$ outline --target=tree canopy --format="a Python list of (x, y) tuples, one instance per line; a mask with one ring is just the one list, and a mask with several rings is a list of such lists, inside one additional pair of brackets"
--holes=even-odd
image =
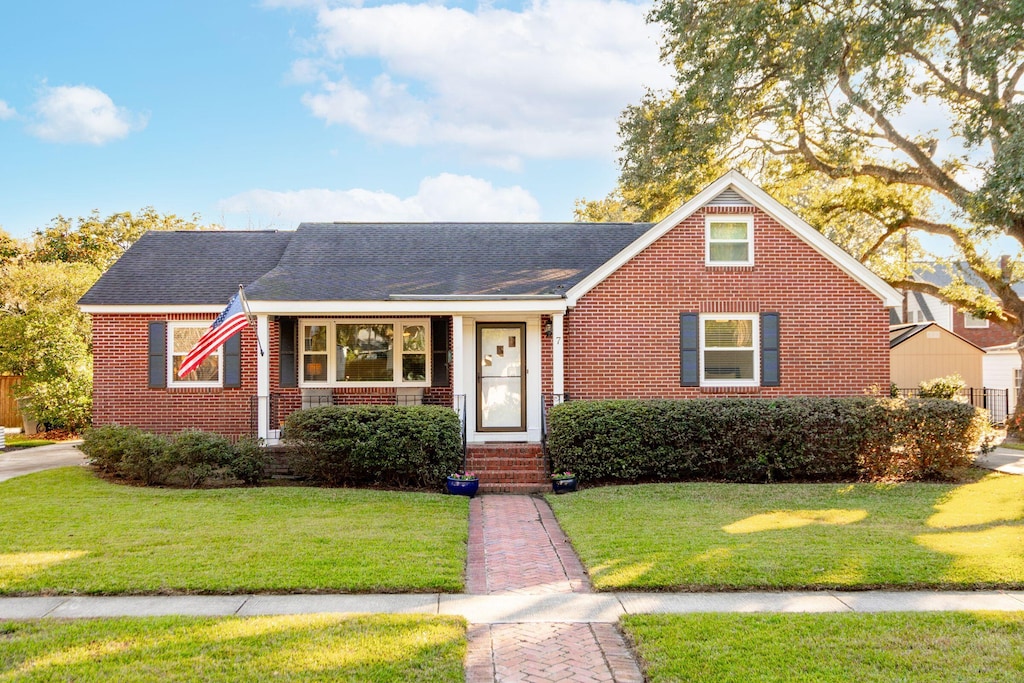
[(58, 216), (47, 226), (36, 231), (32, 241), (17, 241), (0, 229), (0, 341), (0, 373), (23, 376), (14, 392), (27, 402), (26, 409), (32, 417), (50, 426), (75, 430), (89, 425), (91, 410), (91, 358), (89, 318), (78, 309), (77, 301), (112, 263), (148, 230), (180, 230), (213, 229), (201, 225), (197, 214), (187, 221), (172, 214), (161, 215), (149, 206), (135, 214), (124, 212), (102, 217), (97, 212), (73, 220)]
[[(659, 219), (727, 169), (738, 167), (895, 285), (939, 295), (956, 306), (1024, 333), (1024, 301), (1012, 288), (1024, 275), (1020, 254), (1024, 232), (1024, 0), (657, 0), (649, 18), (663, 27), (662, 57), (675, 68), (675, 88), (666, 92), (651, 92), (622, 114), (619, 187), (606, 199), (577, 204), (578, 217), (625, 216), (646, 221)], [(918, 235), (948, 237), (968, 276), (943, 289), (910, 278), (907, 263), (919, 254)], [(1001, 265), (992, 240), (1001, 237), (1013, 239), (1012, 258)]]

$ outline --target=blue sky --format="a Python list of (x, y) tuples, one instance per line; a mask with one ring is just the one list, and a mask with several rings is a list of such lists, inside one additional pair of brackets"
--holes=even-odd
[(574, 198), (604, 196), (616, 182), (616, 120), (623, 107), (638, 100), (645, 86), (664, 87), (669, 73), (658, 61), (657, 29), (644, 23), (649, 4), (630, 0), (535, 0), (531, 2), (353, 2), (322, 0), (190, 0), (133, 2), (42, 1), (4, 4), (0, 33), (0, 227), (22, 238), (60, 214), (73, 218), (97, 209), (104, 215), (153, 205), (160, 212), (192, 215), (233, 228), (292, 228), (301, 220), (571, 220)]

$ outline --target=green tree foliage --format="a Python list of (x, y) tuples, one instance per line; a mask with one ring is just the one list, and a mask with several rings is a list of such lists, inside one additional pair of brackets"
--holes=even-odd
[(58, 215), (47, 227), (36, 231), (32, 244), (18, 242), (0, 229), (0, 341), (0, 373), (23, 376), (15, 394), (26, 402), (28, 415), (48, 426), (76, 431), (88, 425), (91, 417), (91, 376), (90, 319), (77, 308), (77, 301), (115, 260), (148, 230), (183, 230), (204, 229), (196, 215), (190, 222), (171, 214), (161, 215), (149, 206), (134, 215), (126, 212), (103, 218), (95, 211), (88, 217), (71, 220)]
[(166, 231), (216, 229), (220, 226), (203, 226), (199, 215), (194, 213), (190, 220), (171, 214), (160, 215), (153, 207), (147, 207), (134, 214), (128, 212), (116, 213), (104, 218), (95, 210), (89, 216), (73, 219), (57, 216), (44, 228), (36, 231), (33, 259), (44, 262), (89, 263), (104, 271), (147, 231)]
[[(1024, 0), (714, 0), (657, 0), (649, 18), (663, 27), (662, 58), (675, 68), (676, 87), (667, 92), (651, 92), (623, 113), (619, 186), (610, 199), (620, 199), (642, 219), (658, 219), (728, 168), (739, 168), (799, 211), (805, 218), (898, 286), (940, 296), (957, 307), (1005, 326), (1024, 340), (1024, 301), (1012, 288), (1024, 275), (1019, 246), (1008, 263), (1001, 264), (990, 240), (1003, 236), (1024, 244)], [(918, 253), (918, 234), (948, 237), (955, 249), (953, 260), (965, 264), (964, 276), (942, 289), (908, 278), (907, 257)], [(582, 206), (599, 213), (599, 202)]]

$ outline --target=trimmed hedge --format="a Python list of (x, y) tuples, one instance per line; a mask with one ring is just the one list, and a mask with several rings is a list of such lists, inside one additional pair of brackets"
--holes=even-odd
[(555, 406), (549, 413), (548, 447), (553, 471), (570, 470), (586, 481), (701, 480), (764, 482), (793, 480), (838, 481), (857, 479), (937, 479), (949, 477), (955, 469), (969, 465), (988, 427), (984, 412), (965, 404), (944, 399), (836, 398), (734, 399), (572, 401)]
[(210, 479), (238, 479), (247, 485), (256, 486), (266, 479), (271, 457), (254, 439), (242, 439), (233, 444), (226, 438), (217, 434), (195, 430), (187, 430), (171, 437), (143, 431), (136, 427), (109, 425), (87, 430), (83, 436), (82, 450), (91, 464), (104, 474), (144, 485), (183, 485), (194, 489)]
[(295, 473), (328, 486), (371, 484), (399, 487), (436, 487), (443, 484), (447, 476), (462, 467), (461, 424), (457, 414), (449, 408), (438, 406), (325, 406), (296, 411), (288, 417), (284, 426), (284, 440), (296, 447), (290, 464)]

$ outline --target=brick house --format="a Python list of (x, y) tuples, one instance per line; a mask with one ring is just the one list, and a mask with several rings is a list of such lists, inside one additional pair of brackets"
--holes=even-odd
[[(730, 171), (658, 224), (302, 224), (294, 231), (149, 233), (136, 243), (79, 302), (93, 320), (94, 424), (131, 424), (164, 433), (193, 427), (234, 435), (255, 433), (272, 441), (288, 413), (307, 405), (410, 402), (451, 404), (465, 415), (467, 442), (538, 442), (544, 408), (564, 398), (685, 398), (719, 396), (855, 395), (889, 382), (888, 309), (901, 303), (897, 292), (743, 176)], [(174, 377), (175, 366), (240, 285), (244, 286), (255, 321), (183, 381)]]

